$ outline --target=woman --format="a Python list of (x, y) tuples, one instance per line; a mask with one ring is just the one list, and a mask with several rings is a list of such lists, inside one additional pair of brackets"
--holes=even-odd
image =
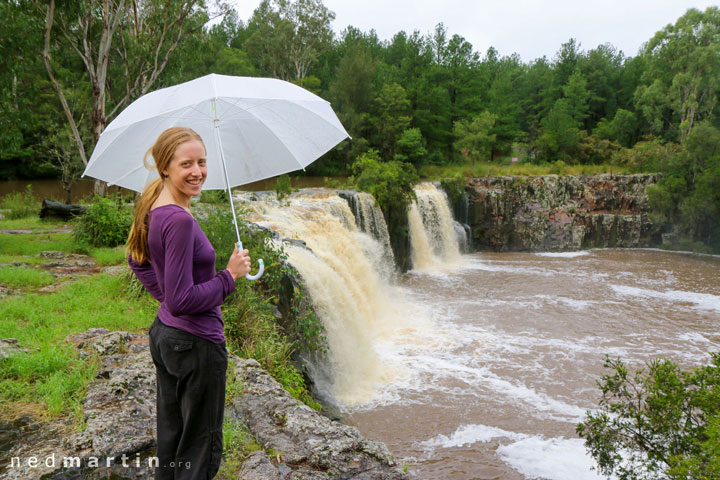
[(250, 271), (250, 260), (247, 250), (240, 252), (235, 248), (225, 270), (215, 273), (215, 251), (190, 211), (191, 198), (200, 194), (207, 174), (205, 145), (199, 135), (189, 128), (173, 127), (163, 132), (145, 156), (152, 155), (160, 177), (147, 186), (138, 204), (128, 242), (129, 264), (143, 285), (161, 304), (154, 322), (150, 329), (150, 349), (157, 375), (157, 458), (156, 479), (212, 479), (219, 469), (222, 450), (222, 434), (227, 358), (220, 305), (235, 288), (235, 281)]

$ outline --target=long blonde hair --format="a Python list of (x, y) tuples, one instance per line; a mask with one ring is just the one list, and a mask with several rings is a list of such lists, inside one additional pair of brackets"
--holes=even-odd
[[(135, 261), (141, 264), (150, 261), (148, 241), (148, 225), (147, 218), (150, 208), (163, 190), (166, 175), (162, 173), (168, 168), (178, 146), (190, 140), (197, 140), (204, 144), (200, 136), (193, 130), (187, 127), (173, 127), (161, 132), (155, 143), (144, 155), (143, 162), (148, 169), (155, 168), (161, 176), (147, 185), (136, 205), (134, 218), (127, 243), (126, 252)], [(149, 165), (148, 160), (149, 154), (153, 157), (155, 165)]]

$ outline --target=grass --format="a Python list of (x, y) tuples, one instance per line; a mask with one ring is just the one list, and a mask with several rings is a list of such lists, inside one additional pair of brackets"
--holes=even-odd
[(218, 480), (233, 480), (237, 479), (242, 463), (249, 453), (263, 449), (253, 437), (247, 426), (243, 424), (226, 418), (223, 425), (223, 461), (217, 477)]
[(21, 406), (29, 403), (38, 404), (42, 412), (51, 418), (71, 414), (80, 422), (82, 408), (81, 404), (87, 384), (93, 379), (97, 370), (97, 359), (80, 360), (77, 351), (64, 340), (67, 335), (82, 332), (94, 327), (103, 327), (112, 330), (141, 331), (148, 328), (157, 308), (157, 303), (145, 294), (139, 299), (132, 299), (126, 294), (127, 282), (126, 277), (101, 274), (80, 279), (49, 295), (27, 295), (5, 299), (0, 302), (0, 338), (17, 338), (21, 347), (28, 349), (28, 353), (11, 357), (0, 364), (0, 399), (5, 407), (2, 415), (8, 415)]
[(37, 216), (17, 219), (0, 219), (0, 230), (23, 229), (52, 229), (67, 224), (67, 221), (52, 219), (42, 219)]
[(52, 250), (70, 252), (75, 251), (75, 247), (71, 233), (59, 232), (55, 233), (43, 232), (42, 233), (24, 234), (4, 234), (0, 235), (0, 251), (5, 255), (36, 255), (43, 251)]
[(458, 165), (445, 165), (441, 166), (431, 165), (419, 166), (418, 173), (423, 180), (437, 180), (448, 177), (461, 176), (469, 178), (496, 176), (537, 176), (553, 174), (564, 175), (590, 175), (604, 173), (624, 174), (629, 172), (626, 168), (610, 165), (585, 165), (545, 164), (517, 163), (508, 165), (497, 163), (476, 163), (474, 166), (470, 164)]
[(23, 287), (41, 287), (49, 285), (55, 281), (54, 277), (49, 272), (18, 266), (0, 266), (0, 284), (10, 287), (16, 288)]
[(88, 253), (93, 258), (97, 265), (102, 266), (107, 266), (123, 264), (126, 262), (125, 249), (123, 245), (119, 247), (107, 247), (91, 248)]

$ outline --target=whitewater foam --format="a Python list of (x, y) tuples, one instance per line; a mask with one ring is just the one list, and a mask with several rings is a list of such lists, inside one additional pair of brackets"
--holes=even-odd
[(543, 436), (512, 432), (496, 427), (479, 424), (466, 424), (457, 428), (455, 432), (449, 435), (440, 434), (418, 444), (431, 455), (436, 448), (458, 448), (470, 446), (476, 443), (485, 443), (497, 440), (499, 444), (496, 451), (499, 457), (512, 468), (529, 478), (551, 480), (598, 480), (599, 476), (593, 469), (595, 463), (587, 454), (582, 439), (567, 439), (563, 437), (547, 438)]
[(661, 299), (669, 302), (688, 303), (695, 304), (695, 307), (704, 310), (712, 310), (720, 312), (720, 296), (702, 293), (673, 290), (664, 291), (659, 291), (623, 285), (610, 285), (614, 292), (620, 295)]
[(524, 436), (526, 437), (506, 445), (500, 445), (497, 450), (498, 456), (510, 466), (527, 477), (534, 479), (559, 480), (598, 480), (604, 477), (592, 469), (595, 463), (587, 454), (582, 440), (578, 439), (553, 438), (547, 439), (541, 436)]
[(563, 258), (574, 258), (589, 255), (591, 252), (584, 250), (580, 251), (566, 252), (540, 252), (534, 254), (542, 257)]

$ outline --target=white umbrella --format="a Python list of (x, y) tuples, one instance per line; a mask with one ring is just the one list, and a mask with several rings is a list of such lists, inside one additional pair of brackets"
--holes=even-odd
[(101, 135), (83, 174), (136, 191), (143, 191), (147, 184), (159, 176), (156, 169), (149, 170), (143, 165), (142, 158), (163, 130), (175, 126), (190, 127), (202, 137), (207, 150), (208, 175), (202, 189), (223, 189), (228, 191), (239, 245), (241, 246), (230, 188), (304, 168), (349, 136), (327, 101), (294, 84), (277, 79), (230, 76), (211, 74), (185, 83), (151, 92), (133, 102), (110, 123)]

